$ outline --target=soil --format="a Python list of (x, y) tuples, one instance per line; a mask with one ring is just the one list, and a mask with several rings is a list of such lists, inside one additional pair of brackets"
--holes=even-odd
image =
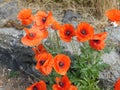
[(26, 90), (24, 89), (28, 86), (31, 79), (26, 76), (25, 76), (23, 72), (16, 71), (12, 71), (4, 66), (2, 65), (0, 65), (0, 73), (1, 71), (0, 76), (0, 90)]

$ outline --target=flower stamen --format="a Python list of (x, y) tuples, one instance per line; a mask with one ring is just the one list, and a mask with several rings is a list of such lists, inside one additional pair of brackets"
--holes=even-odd
[(59, 82), (60, 87), (63, 87), (64, 85), (64, 83), (63, 82)]
[(41, 67), (45, 62), (45, 60), (41, 60), (40, 63)]
[(59, 62), (59, 66), (62, 67), (64, 66), (64, 63), (63, 62)]
[(68, 37), (71, 33), (68, 29), (65, 34), (66, 34)]
[(35, 37), (35, 33), (29, 33), (30, 38), (31, 37)]
[(47, 18), (45, 16), (43, 19), (42, 17), (42, 22), (45, 23)]
[(87, 35), (87, 34), (86, 30), (81, 30), (81, 34), (86, 35)]
[(96, 43), (99, 43), (101, 41), (99, 40), (92, 40)]
[(39, 89), (35, 86), (34, 85), (33, 90), (37, 90)]

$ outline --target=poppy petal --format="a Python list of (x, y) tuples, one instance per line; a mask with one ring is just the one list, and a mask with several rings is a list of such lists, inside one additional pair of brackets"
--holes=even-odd
[(120, 79), (119, 79), (115, 82), (114, 86), (114, 90), (120, 90)]
[(64, 24), (59, 31), (60, 37), (63, 41), (68, 42), (70, 42), (71, 41), (73, 36), (75, 35), (75, 31), (73, 26), (70, 24)]
[(92, 26), (88, 23), (84, 22), (81, 22), (77, 27), (76, 33), (77, 39), (78, 41), (83, 42), (84, 42), (91, 39), (92, 38), (94, 34), (94, 30)]
[(24, 29), (26, 33), (26, 35), (21, 38), (21, 41), (24, 45), (29, 46), (35, 46), (39, 45), (40, 41), (43, 39), (43, 35), (39, 30), (31, 28), (30, 30), (26, 29)]
[(65, 75), (67, 72), (70, 66), (71, 61), (69, 57), (63, 54), (59, 54), (54, 57), (54, 62), (53, 66), (55, 70), (58, 74)]
[(27, 88), (25, 89), (28, 90), (47, 90), (46, 83), (45, 82), (41, 80), (41, 81), (35, 83)]
[(51, 73), (52, 69), (53, 63), (52, 55), (49, 53), (42, 53), (44, 54), (39, 54), (36, 59), (37, 59), (36, 69), (40, 71), (43, 75), (47, 75)]

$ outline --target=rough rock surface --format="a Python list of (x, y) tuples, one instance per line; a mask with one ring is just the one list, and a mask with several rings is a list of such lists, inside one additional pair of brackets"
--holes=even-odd
[(0, 3), (3, 3), (4, 1), (5, 0), (0, 0)]
[(110, 67), (104, 70), (104, 71), (100, 73), (99, 78), (105, 81), (101, 82), (104, 84), (102, 86), (106, 87), (110, 87), (110, 85), (112, 86), (117, 79), (120, 78), (120, 26), (116, 27), (110, 26), (111, 27), (106, 27), (105, 30), (106, 31), (108, 32), (107, 40), (109, 41), (110, 46), (111, 46), (113, 47), (114, 45), (114, 49), (111, 49), (113, 50), (109, 53), (106, 53), (102, 56), (103, 62), (107, 63), (109, 66)]
[[(9, 68), (13, 70), (18, 70), (20, 69), (26, 72), (31, 73), (35, 73), (35, 75), (37, 75), (37, 71), (35, 70), (33, 66), (34, 66), (35, 62), (33, 59), (33, 53), (31, 49), (32, 48), (26, 47), (25, 46), (21, 44), (20, 39), (22, 35), (23, 37), (23, 31), (17, 30), (13, 28), (1, 28), (0, 31), (0, 64), (4, 64), (5, 65)], [(39, 72), (38, 75), (40, 75)]]
[(111, 87), (114, 85), (114, 81), (115, 83), (117, 79), (120, 78), (120, 57), (119, 53), (116, 52), (116, 50), (113, 50), (109, 53), (107, 53), (102, 56), (103, 62), (107, 63), (109, 66), (109, 67), (104, 70), (101, 72), (100, 71), (99, 77), (102, 82), (100, 83), (104, 85), (101, 85), (106, 88)]
[(1, 0), (0, 3), (0, 23), (1, 21), (0, 26), (1, 28), (6, 22), (7, 21), (11, 19), (13, 20), (17, 19), (16, 16), (17, 18), (17, 14), (19, 10), (20, 10), (18, 6), (18, 2), (13, 0), (10, 2), (5, 2), (5, 0)]
[(77, 22), (76, 21), (81, 18), (81, 15), (73, 12), (74, 11), (69, 10), (65, 10), (67, 11), (64, 11), (64, 15), (62, 21), (64, 23), (70, 23), (74, 25), (75, 28), (77, 26)]
[(108, 36), (108, 40), (109, 40), (113, 41), (111, 42), (118, 45), (120, 44), (120, 26), (116, 27), (111, 26), (106, 28), (105, 27), (105, 31), (107, 31), (109, 35)]

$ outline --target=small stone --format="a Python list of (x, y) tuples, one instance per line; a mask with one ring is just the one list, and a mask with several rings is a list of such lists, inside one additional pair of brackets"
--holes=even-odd
[(0, 0), (0, 3), (3, 3), (4, 1), (5, 0)]
[[(4, 23), (11, 19), (14, 20), (16, 20), (17, 16), (19, 10), (18, 3), (17, 1), (11, 1), (7, 3), (0, 7), (0, 22), (1, 22), (0, 26), (3, 26), (3, 24), (6, 24)], [(4, 1), (5, 0), (1, 0), (0, 3)]]
[(81, 18), (81, 15), (77, 13), (75, 13), (71, 10), (68, 10), (64, 12), (64, 14), (62, 22), (64, 23), (68, 23), (76, 21), (78, 18)]
[(101, 72), (100, 71), (99, 78), (106, 80), (112, 80), (110, 81), (115, 82), (117, 79), (118, 78), (120, 77), (120, 71), (119, 73), (120, 67), (119, 68), (120, 63), (120, 59), (119, 54), (115, 51), (117, 50), (113, 50), (109, 53), (107, 53), (102, 56), (102, 58), (103, 62), (108, 64), (109, 65), (109, 69), (106, 68), (106, 69)]
[(109, 32), (108, 33), (107, 40), (111, 40), (113, 42), (111, 43), (118, 44), (119, 44), (120, 40), (120, 26), (116, 27), (111, 26), (107, 27), (106, 26), (105, 31)]

